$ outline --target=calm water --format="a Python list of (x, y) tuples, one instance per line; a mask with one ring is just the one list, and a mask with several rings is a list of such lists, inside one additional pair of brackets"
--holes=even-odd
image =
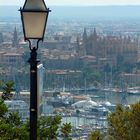
[(113, 104), (125, 104), (123, 103), (128, 104), (133, 104), (140, 101), (140, 94), (136, 95), (129, 94), (127, 93), (123, 93), (107, 92), (88, 92), (87, 95), (89, 95), (92, 99), (93, 101), (100, 102), (108, 101)]
[[(140, 101), (140, 94), (138, 95), (133, 95), (125, 93), (126, 94), (121, 93), (117, 93), (105, 92), (87, 92), (86, 95), (91, 97), (93, 101), (95, 101), (99, 103), (103, 102), (108, 101), (113, 104), (132, 104)], [(97, 124), (103, 127), (103, 126), (107, 126), (105, 125), (107, 124), (105, 120), (89, 119), (90, 118), (78, 117), (63, 117), (62, 122), (68, 122), (66, 123), (70, 122), (72, 125), (73, 126), (78, 127), (76, 126), (83, 125), (93, 125)], [(81, 92), (80, 95), (86, 94)]]

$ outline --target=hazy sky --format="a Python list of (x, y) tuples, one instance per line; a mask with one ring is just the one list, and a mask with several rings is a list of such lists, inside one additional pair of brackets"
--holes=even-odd
[[(71, 5), (75, 6), (86, 5), (140, 5), (140, 0), (44, 0), (46, 1), (46, 5)], [(25, 0), (0, 0), (0, 5), (20, 5), (22, 6)]]

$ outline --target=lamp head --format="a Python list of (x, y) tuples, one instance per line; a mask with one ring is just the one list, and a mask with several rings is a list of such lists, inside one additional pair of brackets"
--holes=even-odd
[(30, 39), (34, 39), (43, 40), (44, 38), (45, 30), (48, 17), (48, 15), (50, 11), (45, 4), (44, 0), (26, 0), (24, 5), (23, 8), (20, 8), (22, 23), (23, 27), (24, 37), (25, 41)]

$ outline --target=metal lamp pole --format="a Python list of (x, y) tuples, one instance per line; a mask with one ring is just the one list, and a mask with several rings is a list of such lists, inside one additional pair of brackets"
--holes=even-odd
[[(37, 52), (39, 44), (39, 41), (43, 41), (45, 32), (46, 25), (48, 17), (50, 11), (47, 7), (44, 1), (45, 0), (25, 0), (25, 2), (23, 8), (20, 8), (21, 18), (22, 23), (23, 27), (24, 36), (24, 40), (29, 42), (30, 54), (30, 58), (28, 62), (30, 63), (30, 140), (37, 140), (37, 120), (38, 113), (37, 94), (37, 65), (39, 61), (37, 59)], [(32, 47), (31, 40), (33, 40), (33, 39), (37, 40), (37, 45), (36, 47)]]
[[(30, 51), (30, 58), (28, 62), (30, 63), (30, 140), (36, 140), (37, 138), (37, 118), (38, 110), (37, 95), (37, 65), (39, 61), (37, 59), (37, 54), (38, 44), (37, 42), (37, 47), (33, 47), (32, 50), (30, 46), (31, 53)], [(31, 43), (30, 44), (31, 46)]]

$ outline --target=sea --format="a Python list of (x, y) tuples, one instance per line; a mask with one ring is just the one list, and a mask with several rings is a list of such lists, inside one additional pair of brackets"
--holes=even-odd
[[(136, 94), (121, 93), (117, 92), (109, 92), (93, 91), (91, 92), (85, 92), (87, 93), (83, 92), (77, 94), (80, 95), (85, 95), (89, 97), (94, 101), (98, 103), (109, 102), (112, 104), (117, 105), (128, 105), (136, 103), (140, 101), (140, 93)], [(98, 127), (106, 127), (107, 123), (107, 121), (105, 120), (100, 120), (96, 118), (88, 118), (80, 116), (81, 117), (77, 116), (78, 117), (72, 116), (62, 117), (62, 122), (67, 123), (71, 123), (72, 126), (76, 127), (88, 125), (89, 126), (93, 126), (94, 124), (94, 126), (98, 124)]]

